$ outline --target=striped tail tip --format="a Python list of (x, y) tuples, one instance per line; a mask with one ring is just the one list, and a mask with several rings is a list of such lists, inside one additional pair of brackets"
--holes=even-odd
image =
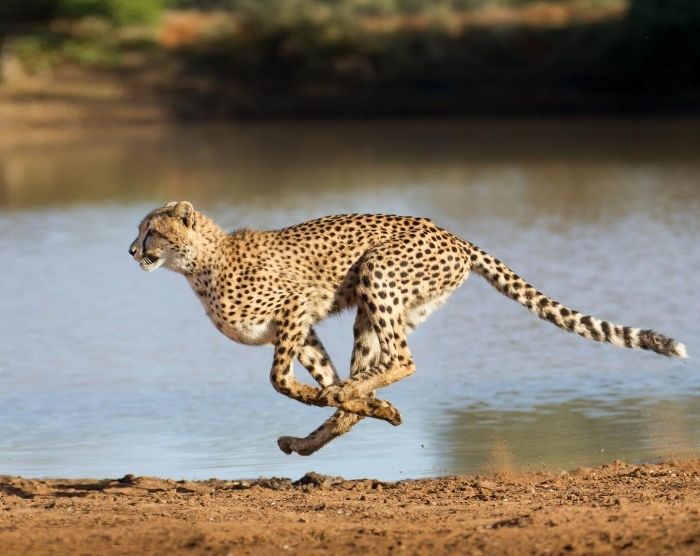
[(651, 330), (640, 330), (638, 338), (639, 348), (653, 351), (668, 357), (688, 358), (687, 350), (685, 345), (672, 339)]

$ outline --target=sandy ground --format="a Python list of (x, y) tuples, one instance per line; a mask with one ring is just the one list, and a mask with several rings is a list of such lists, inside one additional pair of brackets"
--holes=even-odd
[(347, 480), (310, 474), (293, 483), (290, 479), (263, 479), (252, 481), (177, 482), (155, 478), (127, 476), (117, 480), (35, 480), (0, 476), (0, 551), (3, 555), (18, 554), (395, 554), (698, 554), (700, 550), (700, 459), (659, 464), (631, 465), (617, 462), (597, 468), (586, 468), (562, 474), (538, 473), (455, 477), (387, 483), (374, 480)]

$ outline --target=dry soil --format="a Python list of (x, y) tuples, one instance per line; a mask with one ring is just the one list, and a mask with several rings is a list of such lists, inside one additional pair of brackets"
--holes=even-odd
[(597, 468), (585, 468), (562, 474), (533, 473), (451, 477), (390, 483), (373, 480), (347, 480), (310, 473), (295, 482), (288, 479), (187, 482), (129, 475), (117, 480), (40, 480), (0, 476), (0, 552), (4, 554), (403, 554), (700, 554), (700, 460), (687, 460), (668, 463), (633, 465), (617, 462)]

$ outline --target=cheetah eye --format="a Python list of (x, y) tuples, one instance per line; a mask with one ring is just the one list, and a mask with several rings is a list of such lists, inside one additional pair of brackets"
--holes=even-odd
[(167, 237), (163, 234), (155, 230), (149, 230), (148, 235), (153, 238), (157, 238), (169, 244), (172, 244), (172, 241)]

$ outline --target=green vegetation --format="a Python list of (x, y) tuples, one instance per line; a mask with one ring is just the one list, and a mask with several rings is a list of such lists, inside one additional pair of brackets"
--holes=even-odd
[(84, 66), (117, 69), (136, 66), (143, 61), (167, 60), (176, 73), (167, 77), (163, 89), (177, 110), (201, 117), (211, 111), (231, 115), (354, 115), (557, 112), (586, 111), (604, 112), (698, 110), (696, 99), (700, 84), (700, 2), (690, 0), (375, 0), (3, 0), (0, 39), (10, 36), (10, 50), (32, 71), (67, 62)]
[(57, 0), (55, 13), (57, 17), (78, 18), (93, 16), (103, 17), (118, 25), (153, 23), (157, 21), (164, 9), (170, 4), (165, 0)]
[(11, 42), (10, 50), (29, 71), (43, 70), (61, 63), (71, 62), (90, 67), (118, 67), (124, 61), (124, 55), (136, 50), (156, 47), (154, 29), (169, 2), (163, 0), (3, 0), (0, 4), (0, 50), (4, 43)]

